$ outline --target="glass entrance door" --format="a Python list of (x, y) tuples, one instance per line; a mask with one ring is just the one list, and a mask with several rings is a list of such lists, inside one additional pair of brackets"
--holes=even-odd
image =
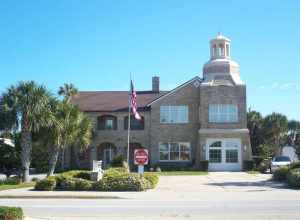
[(111, 163), (113, 156), (113, 150), (110, 146), (110, 148), (104, 149), (104, 156), (103, 160), (104, 158), (103, 162), (105, 167), (106, 167)]
[(229, 139), (209, 139), (207, 140), (206, 151), (206, 157), (209, 161), (209, 169), (213, 171), (236, 171), (241, 170), (241, 140), (239, 139), (231, 139), (227, 138)]

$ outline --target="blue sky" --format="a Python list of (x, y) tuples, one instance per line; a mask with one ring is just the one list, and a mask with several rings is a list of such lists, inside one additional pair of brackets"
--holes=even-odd
[(129, 72), (133, 73), (135, 83), (138, 90), (151, 89), (151, 76), (159, 75), (161, 79), (161, 88), (165, 90), (171, 89), (197, 75), (202, 76), (202, 66), (209, 58), (209, 40), (220, 31), (232, 40), (231, 50), (233, 59), (240, 63), (242, 79), (247, 83), (248, 106), (261, 112), (265, 115), (274, 111), (284, 113), (291, 119), (300, 119), (300, 64), (299, 60), (300, 50), (300, 1), (216, 1), (136, 0), (102, 0), (47, 0), (21, 0), (15, 1), (7, 0), (0, 3), (0, 25), (1, 29), (0, 40), (0, 92), (21, 80), (34, 80), (47, 86), (54, 93), (62, 83), (73, 83), (81, 90), (124, 90), (128, 88)]

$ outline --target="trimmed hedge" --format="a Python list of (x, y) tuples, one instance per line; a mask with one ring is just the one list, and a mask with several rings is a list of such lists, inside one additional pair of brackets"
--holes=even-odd
[(14, 207), (0, 206), (0, 220), (22, 220), (24, 217), (23, 211), (22, 209), (18, 207)]
[(39, 181), (37, 183), (35, 187), (36, 190), (56, 190), (79, 191), (89, 191), (93, 190), (98, 191), (143, 191), (147, 189), (152, 189), (157, 185), (158, 181), (158, 176), (155, 174), (145, 174), (145, 176), (141, 176), (136, 173), (128, 173), (126, 168), (119, 167), (117, 168), (111, 168), (106, 171), (105, 172), (102, 179), (100, 181), (96, 182), (80, 178), (76, 178), (78, 172), (71, 171), (52, 177)]
[[(99, 181), (103, 183), (99, 184), (102, 186), (104, 191), (143, 191), (150, 188), (150, 184), (144, 177), (140, 177), (138, 174), (134, 173), (125, 173), (125, 174), (109, 176), (109, 175), (103, 177), (103, 179)], [(101, 191), (102, 191), (100, 187), (99, 189)]]
[(79, 178), (83, 179), (90, 180), (90, 171), (82, 170), (74, 170), (70, 171), (64, 172), (59, 175), (61, 175), (65, 177), (75, 178)]
[(300, 168), (300, 161), (296, 161), (298, 162), (294, 162), (290, 164), (290, 169), (293, 169)]
[(295, 188), (300, 188), (300, 168), (295, 168), (297, 169), (293, 169), (288, 172), (287, 177), (287, 181), (289, 186)]
[(274, 171), (273, 175), (273, 179), (277, 181), (285, 181), (287, 179), (287, 175), (289, 171), (289, 167), (287, 166), (283, 166), (281, 167), (280, 167), (276, 170)]
[(104, 176), (102, 177), (111, 176), (115, 176), (123, 174), (129, 173), (127, 169), (122, 167), (118, 167), (114, 168), (111, 168), (107, 170), (104, 172)]
[(159, 181), (159, 176), (157, 174), (153, 173), (146, 173), (145, 172), (144, 177), (150, 184), (150, 189), (154, 189), (157, 185)]
[(48, 178), (37, 181), (35, 186), (35, 190), (44, 191), (53, 191), (56, 187), (56, 179), (52, 177), (48, 177)]
[(255, 166), (254, 160), (244, 160), (243, 163), (243, 167), (244, 171), (250, 171), (254, 169), (254, 164)]
[(200, 163), (200, 171), (208, 171), (209, 163), (209, 161), (207, 160), (201, 160)]

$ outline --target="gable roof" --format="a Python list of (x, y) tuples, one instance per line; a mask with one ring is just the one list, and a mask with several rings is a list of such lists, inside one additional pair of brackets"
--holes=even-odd
[[(87, 112), (103, 112), (124, 111), (128, 111), (128, 91), (80, 91), (76, 97), (72, 97), (71, 101), (74, 105), (78, 106), (80, 110)], [(159, 93), (151, 91), (137, 91), (137, 102), (139, 110), (147, 110), (147, 104), (151, 102), (157, 98), (168, 92), (164, 91), (160, 91)]]
[(203, 80), (199, 77), (197, 76), (188, 81), (182, 84), (170, 91), (158, 97), (149, 103), (148, 104), (147, 106), (150, 106), (157, 101), (162, 99), (174, 93), (180, 89), (183, 88), (191, 83), (195, 81), (199, 81), (200, 84), (202, 81)]

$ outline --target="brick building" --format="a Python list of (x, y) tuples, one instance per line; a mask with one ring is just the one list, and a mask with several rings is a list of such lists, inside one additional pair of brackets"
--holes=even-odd
[[(219, 171), (228, 170), (232, 171), (241, 170), (243, 160), (251, 159), (251, 150), (246, 115), (246, 85), (240, 78), (239, 65), (230, 58), (230, 40), (219, 33), (216, 38), (210, 41), (210, 60), (203, 66), (203, 78), (197, 76), (170, 91), (161, 91), (159, 87), (159, 77), (152, 77), (152, 91), (137, 91), (137, 97), (138, 109), (143, 118), (140, 122), (131, 117), (131, 133), (130, 158), (131, 164), (134, 148), (147, 148), (150, 153), (150, 166), (199, 167), (200, 160), (209, 160), (209, 169)], [(128, 107), (128, 91), (95, 91), (83, 92), (72, 99), (73, 103), (90, 116), (94, 124), (95, 136), (86, 157), (82, 156), (81, 161), (82, 166), (88, 166), (92, 160), (102, 160), (105, 167), (109, 164), (115, 155), (122, 154), (126, 157), (127, 143)]]

